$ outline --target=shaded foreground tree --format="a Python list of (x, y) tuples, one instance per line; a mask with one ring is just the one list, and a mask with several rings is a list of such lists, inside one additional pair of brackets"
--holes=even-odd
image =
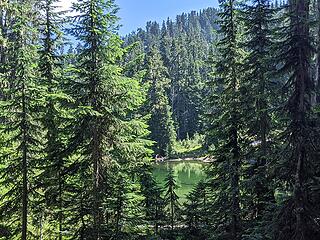
[(271, 225), (272, 219), (268, 213), (275, 203), (274, 190), (274, 182), (269, 171), (272, 160), (272, 155), (274, 140), (273, 126), (275, 121), (275, 115), (272, 109), (277, 103), (277, 97), (272, 98), (276, 91), (276, 87), (281, 86), (279, 83), (275, 84), (275, 80), (272, 74), (275, 70), (275, 65), (273, 62), (273, 44), (274, 38), (273, 33), (274, 25), (277, 23), (274, 16), (275, 10), (271, 8), (269, 0), (255, 0), (242, 7), (241, 18), (243, 18), (245, 38), (243, 40), (243, 47), (247, 54), (243, 62), (244, 76), (241, 84), (242, 98), (245, 105), (243, 118), (245, 130), (246, 145), (244, 150), (246, 158), (244, 161), (243, 182), (244, 193), (243, 196), (243, 214), (246, 221), (246, 234), (253, 238), (263, 235), (270, 234), (269, 226)]
[(208, 120), (211, 124), (210, 135), (214, 136), (215, 141), (209, 143), (215, 149), (212, 153), (215, 159), (207, 173), (211, 179), (211, 189), (215, 194), (211, 202), (211, 218), (213, 222), (212, 235), (218, 239), (241, 239), (242, 232), (241, 227), (240, 192), (241, 148), (240, 132), (242, 127), (241, 119), (241, 110), (243, 106), (241, 102), (241, 96), (239, 88), (242, 75), (240, 65), (241, 55), (239, 49), (239, 35), (237, 27), (239, 22), (237, 6), (238, 2), (233, 0), (220, 1), (220, 21), (219, 19), (221, 39), (218, 44), (215, 57), (213, 82), (211, 84), (211, 93), (209, 97), (210, 107), (208, 111)]
[(146, 220), (152, 225), (154, 226), (154, 232), (157, 236), (159, 233), (159, 228), (165, 221), (165, 214), (164, 210), (165, 204), (164, 198), (162, 197), (163, 189), (160, 187), (158, 185), (152, 174), (152, 170), (151, 166), (143, 165), (140, 177), (141, 185), (141, 191), (144, 198), (145, 216)]
[(319, 215), (317, 205), (314, 201), (315, 193), (312, 186), (316, 183), (314, 178), (317, 173), (316, 160), (318, 156), (319, 146), (318, 139), (319, 133), (318, 124), (312, 104), (312, 97), (315, 90), (315, 86), (310, 73), (310, 65), (312, 49), (312, 43), (310, 29), (310, 1), (292, 0), (288, 3), (287, 15), (288, 23), (285, 28), (281, 51), (280, 53), (282, 66), (280, 70), (289, 76), (286, 85), (289, 98), (285, 106), (286, 113), (289, 120), (285, 134), (287, 144), (281, 155), (284, 157), (280, 163), (280, 170), (286, 172), (281, 180), (290, 184), (288, 189), (293, 193), (282, 204), (281, 214), (278, 219), (278, 230), (277, 239), (294, 239), (298, 240), (307, 239), (318, 239), (320, 235), (316, 220)]
[(207, 189), (208, 185), (204, 181), (200, 181), (193, 189), (188, 195), (186, 201), (184, 205), (183, 211), (185, 215), (185, 222), (188, 227), (188, 233), (195, 238), (205, 238), (206, 234), (206, 228), (208, 228), (208, 211), (209, 209), (207, 204), (208, 202), (208, 194)]
[[(39, 2), (39, 9), (42, 14), (39, 27), (40, 38), (39, 65), (38, 69), (44, 94), (45, 103), (41, 112), (43, 112), (42, 121), (43, 126), (46, 132), (45, 141), (46, 142), (44, 151), (45, 153), (44, 161), (39, 162), (39, 167), (42, 171), (37, 177), (38, 187), (43, 193), (44, 197), (39, 198), (38, 205), (41, 217), (40, 221), (44, 221), (45, 218), (49, 218), (53, 222), (54, 219), (57, 223), (58, 228), (52, 224), (52, 229), (57, 229), (57, 235), (59, 240), (63, 240), (64, 222), (67, 214), (66, 193), (67, 184), (65, 180), (68, 174), (66, 155), (62, 153), (65, 147), (68, 134), (64, 129), (66, 127), (71, 116), (66, 105), (72, 100), (63, 92), (65, 91), (63, 81), (65, 77), (63, 65), (63, 57), (60, 49), (63, 45), (61, 28), (62, 20), (62, 13), (57, 11), (56, 1), (52, 0), (44, 0)], [(47, 207), (55, 214), (48, 214), (44, 213)]]

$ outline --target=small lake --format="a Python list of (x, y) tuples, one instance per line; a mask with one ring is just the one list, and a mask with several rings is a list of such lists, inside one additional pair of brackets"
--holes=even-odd
[(176, 192), (180, 199), (180, 203), (182, 203), (186, 200), (186, 196), (193, 188), (199, 181), (205, 178), (204, 167), (205, 163), (198, 161), (170, 161), (168, 162), (158, 163), (154, 165), (153, 173), (156, 180), (158, 184), (164, 186), (166, 177), (171, 166), (173, 168), (176, 178), (177, 183), (179, 187)]

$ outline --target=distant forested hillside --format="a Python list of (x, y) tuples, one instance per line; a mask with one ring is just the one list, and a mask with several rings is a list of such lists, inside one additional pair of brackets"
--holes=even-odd
[(184, 13), (177, 16), (175, 20), (168, 19), (161, 24), (156, 22), (148, 22), (145, 30), (139, 29), (124, 38), (126, 45), (137, 43), (134, 50), (128, 57), (128, 61), (135, 60), (141, 63), (133, 65), (136, 69), (129, 69), (131, 74), (139, 70), (150, 68), (150, 64), (147, 60), (155, 51), (159, 51), (160, 57), (157, 67), (163, 64), (163, 74), (167, 77), (168, 81), (164, 87), (170, 106), (175, 129), (178, 139), (185, 139), (188, 137), (193, 137), (195, 133), (200, 132), (203, 126), (201, 119), (204, 109), (203, 99), (206, 94), (205, 84), (208, 78), (208, 67), (207, 62), (212, 44), (217, 37), (216, 31), (217, 27), (217, 10), (213, 8), (208, 8), (199, 12)]

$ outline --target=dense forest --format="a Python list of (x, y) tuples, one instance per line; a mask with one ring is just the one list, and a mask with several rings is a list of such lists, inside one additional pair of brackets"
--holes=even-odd
[[(219, 0), (219, 9), (210, 8), (179, 15), (174, 20), (168, 19), (162, 23), (148, 22), (145, 28), (122, 37), (118, 33), (119, 26), (118, 7), (115, 0), (77, 0), (69, 11), (59, 11), (58, 0), (0, 0), (0, 239), (45, 240), (82, 239), (93, 240), (114, 239), (285, 240), (320, 240), (320, 0), (294, 0), (282, 1), (260, 0)], [(177, 192), (179, 186), (173, 169), (169, 170), (162, 186), (157, 182), (152, 172), (157, 160), (166, 161), (173, 158), (191, 158), (205, 159), (205, 178), (197, 183), (182, 202)]]

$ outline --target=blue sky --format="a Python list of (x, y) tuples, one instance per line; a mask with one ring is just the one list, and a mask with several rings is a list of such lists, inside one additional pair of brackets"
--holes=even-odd
[[(193, 10), (198, 10), (209, 7), (218, 7), (218, 0), (116, 0), (117, 5), (120, 7), (119, 16), (121, 20), (120, 24), (124, 26), (120, 30), (120, 35), (124, 35), (129, 33), (135, 30), (140, 27), (144, 28), (147, 21), (157, 21), (161, 23), (169, 17), (172, 19), (177, 15), (183, 12), (187, 13)], [(73, 2), (77, 0), (60, 0), (59, 6), (61, 6), (62, 10), (68, 10)]]
[(120, 8), (119, 15), (122, 18), (120, 23), (124, 26), (120, 30), (120, 34), (123, 35), (131, 32), (135, 30), (139, 27), (145, 27), (147, 21), (157, 21), (161, 23), (162, 21), (167, 19), (167, 17), (174, 18), (178, 14), (185, 12), (189, 12), (193, 10), (198, 10), (209, 7), (217, 7), (218, 3), (218, 0), (116, 0), (116, 2)]

